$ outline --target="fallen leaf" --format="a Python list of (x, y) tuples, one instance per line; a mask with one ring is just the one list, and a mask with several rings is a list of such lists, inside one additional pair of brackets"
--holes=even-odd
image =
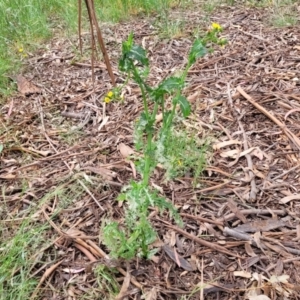
[(219, 150), (224, 147), (230, 146), (236, 144), (241, 145), (242, 143), (240, 141), (236, 140), (228, 140), (230, 141), (226, 141), (220, 142), (218, 143), (213, 145), (213, 149), (215, 150)]
[(238, 208), (236, 203), (231, 199), (228, 199), (227, 205), (232, 212), (244, 223), (248, 222), (247, 221), (246, 217), (244, 216)]
[(94, 167), (88, 166), (83, 169), (88, 170), (92, 172), (100, 175), (104, 177), (103, 178), (110, 180), (113, 178), (117, 177), (117, 173), (115, 172), (102, 167)]
[(109, 119), (109, 117), (108, 116), (104, 117), (104, 118), (98, 128), (98, 131), (100, 131), (107, 123)]
[(120, 143), (119, 146), (119, 150), (123, 158), (126, 158), (133, 154), (134, 154), (134, 150), (130, 147), (124, 144), (125, 143)]
[(172, 248), (166, 245), (165, 244), (162, 248), (166, 253), (177, 265), (185, 270), (189, 271), (193, 271), (193, 269), (190, 263), (181, 256), (176, 252), (175, 248), (172, 249)]
[(41, 93), (41, 92), (40, 88), (39, 88), (29, 81), (24, 77), (22, 75), (18, 75), (17, 77), (16, 75), (17, 87), (18, 85), (18, 90), (21, 94), (25, 96), (36, 93)]
[(153, 287), (147, 294), (146, 292), (145, 299), (146, 300), (156, 300), (157, 298), (157, 291), (156, 287)]
[(233, 275), (237, 277), (250, 278), (252, 277), (252, 274), (250, 272), (242, 271), (235, 271), (234, 270)]
[(115, 300), (120, 300), (124, 298), (127, 294), (130, 283), (131, 277), (130, 273), (127, 271), (126, 275), (123, 282), (121, 289), (119, 293), (116, 297)]
[(273, 284), (274, 283), (288, 283), (288, 281), (287, 280), (291, 277), (288, 275), (279, 275), (281, 276), (272, 275), (270, 279), (268, 281)]
[(76, 274), (81, 272), (85, 270), (86, 268), (75, 269), (73, 268), (65, 268), (61, 270), (64, 272), (70, 274)]
[(280, 200), (279, 201), (280, 203), (285, 204), (293, 200), (300, 200), (300, 194), (297, 194), (293, 195), (287, 196), (283, 198)]

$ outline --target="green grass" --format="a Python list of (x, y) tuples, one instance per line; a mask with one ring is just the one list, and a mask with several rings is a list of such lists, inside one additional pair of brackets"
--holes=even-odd
[(255, 0), (249, 0), (248, 3), (251, 6), (255, 7), (268, 8), (269, 10), (269, 18), (267, 19), (268, 25), (276, 27), (282, 27), (293, 26), (297, 24), (299, 20), (298, 19), (297, 9), (296, 6), (298, 2), (297, 0), (263, 0), (259, 1)]
[(7, 77), (13, 74), (19, 70), (28, 54), (46, 39), (51, 37), (54, 29), (62, 28), (56, 25), (60, 24), (66, 25), (63, 28), (75, 29), (76, 21), (76, 5), (75, 1), (61, 0), (49, 0), (45, 1), (35, 0), (2, 0), (0, 3), (0, 26), (1, 30), (0, 35), (0, 93), (6, 95), (10, 93), (12, 88)]
[(293, 26), (297, 24), (298, 20), (298, 16), (297, 11), (295, 6), (297, 2), (294, 0), (273, 0), (272, 3), (271, 8), (271, 12), (269, 20), (270, 24), (274, 26), (275, 27), (282, 27)]
[[(52, 191), (43, 196), (37, 204), (28, 207), (12, 217), (6, 199), (3, 186), (0, 194), (2, 194), (0, 216), (1, 216), (0, 225), (0, 255), (1, 259), (0, 268), (0, 300), (17, 300), (30, 299), (30, 295), (32, 294), (38, 283), (41, 273), (32, 277), (34, 270), (44, 265), (50, 266), (57, 261), (56, 254), (53, 255), (51, 249), (53, 241), (57, 236), (52, 234), (49, 237), (49, 232), (50, 226), (44, 218), (40, 209), (44, 205), (51, 205), (55, 198), (58, 203), (54, 212), (52, 213), (51, 218), (55, 218), (63, 208), (65, 208), (76, 201), (81, 199), (83, 192), (81, 186), (70, 178), (59, 185)], [(42, 250), (50, 246), (46, 252)]]
[(205, 168), (208, 150), (208, 145), (207, 141), (201, 140), (195, 133), (191, 132), (190, 133), (186, 130), (173, 130), (171, 134), (167, 137), (167, 141), (164, 142), (167, 146), (162, 148), (165, 153), (160, 153), (160, 148), (158, 143), (156, 154), (159, 161), (165, 169), (165, 176), (167, 180), (176, 178), (177, 177), (181, 177), (188, 176), (194, 178), (193, 180), (194, 186), (197, 182), (197, 180)]
[[(75, 33), (77, 26), (77, 20), (78, 12), (77, 1), (73, 0), (49, 0), (45, 1), (37, 0), (0, 0), (0, 7), (0, 95), (8, 95), (13, 91), (14, 87), (9, 77), (20, 71), (25, 59), (46, 40), (50, 38), (53, 34), (67, 35), (71, 32)], [(168, 9), (169, 6), (176, 5), (177, 1), (171, 0), (150, 0), (146, 1), (142, 0), (95, 0), (95, 6), (100, 20), (107, 22), (117, 22), (124, 19), (129, 19), (131, 15), (149, 14)], [(83, 9), (84, 21), (86, 25), (86, 11)]]

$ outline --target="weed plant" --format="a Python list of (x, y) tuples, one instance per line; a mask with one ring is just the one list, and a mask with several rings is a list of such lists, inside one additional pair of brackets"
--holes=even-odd
[[(127, 83), (131, 78), (140, 88), (142, 97), (143, 111), (137, 121), (135, 135), (135, 143), (136, 149), (143, 152), (143, 159), (140, 160), (138, 169), (142, 176), (142, 181), (138, 182), (132, 181), (120, 196), (118, 200), (127, 202), (127, 207), (124, 225), (109, 221), (103, 226), (103, 243), (111, 250), (111, 256), (129, 259), (137, 256), (149, 258), (155, 251), (148, 247), (156, 240), (156, 233), (148, 220), (149, 206), (156, 206), (162, 211), (167, 209), (175, 219), (176, 223), (181, 224), (181, 219), (172, 204), (163, 197), (159, 196), (158, 192), (150, 187), (150, 176), (162, 156), (168, 158), (168, 148), (171, 140), (173, 120), (177, 113), (177, 106), (179, 106), (183, 117), (187, 117), (191, 111), (191, 107), (183, 92), (188, 71), (199, 57), (204, 57), (211, 49), (207, 47), (214, 43), (224, 45), (226, 41), (218, 38), (218, 33), (222, 30), (219, 24), (213, 23), (212, 27), (202, 39), (196, 39), (188, 55), (188, 62), (184, 70), (177, 76), (171, 76), (166, 78), (155, 87), (150, 86), (147, 82), (147, 76), (149, 72), (149, 62), (145, 49), (133, 43), (133, 33), (129, 35), (128, 40), (122, 43), (122, 54), (119, 64), (119, 70), (127, 74)], [(157, 113), (162, 113), (162, 120), (160, 128), (155, 127)]]

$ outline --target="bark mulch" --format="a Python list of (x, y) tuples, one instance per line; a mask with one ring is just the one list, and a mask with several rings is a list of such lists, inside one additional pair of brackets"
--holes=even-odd
[[(178, 208), (184, 222), (184, 228), (177, 227), (166, 213), (162, 215), (153, 210), (151, 221), (159, 234), (158, 253), (150, 260), (115, 261), (109, 258), (109, 253), (99, 239), (101, 220), (111, 218), (123, 222), (123, 207), (115, 200), (120, 191), (134, 176), (132, 165), (120, 154), (119, 145), (124, 144), (133, 148), (133, 123), (142, 110), (139, 89), (132, 83), (124, 91), (125, 103), (114, 102), (104, 105), (103, 97), (112, 87), (103, 61), (96, 65), (96, 81), (93, 87), (89, 58), (80, 60), (74, 50), (78, 44), (76, 39), (64, 40), (57, 38), (27, 60), (26, 72), (17, 78), (20, 93), (10, 99), (1, 109), (1, 122), (5, 129), (0, 138), (7, 145), (1, 155), (0, 183), (4, 188), (2, 196), (11, 211), (0, 218), (6, 220), (21, 216), (23, 210), (36, 203), (63, 182), (68, 186), (79, 185), (82, 194), (79, 199), (72, 201), (56, 216), (51, 215), (61, 199), (59, 195), (44, 204), (36, 217), (39, 222), (51, 224), (47, 237), (53, 244), (44, 250), (44, 256), (52, 258), (44, 269), (38, 262), (32, 271), (40, 281), (39, 290), (42, 299), (106, 299), (108, 291), (107, 285), (100, 285), (93, 270), (98, 265), (114, 268), (114, 276), (121, 291), (116, 299), (237, 299), (297, 299), (300, 292), (300, 157), (300, 35), (298, 27), (272, 28), (266, 24), (268, 10), (238, 7), (222, 7), (211, 19), (224, 27), (223, 35), (230, 41), (224, 48), (217, 48), (214, 53), (197, 62), (190, 71), (185, 92), (193, 106), (193, 114), (182, 124), (188, 129), (192, 127), (200, 138), (211, 138), (211, 148), (207, 158), (207, 166), (194, 189), (190, 175), (165, 183), (159, 171), (151, 179)], [(173, 39), (161, 38), (153, 20), (138, 20), (113, 26), (103, 26), (103, 35), (117, 81), (122, 82), (123, 78), (117, 67), (121, 43), (132, 29), (136, 42), (147, 49), (151, 63), (150, 82), (156, 84), (167, 75), (183, 68), (197, 25), (204, 30), (201, 11), (173, 13), (174, 20), (179, 16), (186, 18), (184, 35)], [(89, 51), (88, 34), (84, 35), (85, 53)], [(84, 185), (84, 178), (90, 178), (92, 185)], [(28, 182), (28, 189), (24, 191), (21, 186), (24, 181)], [(262, 294), (269, 298), (255, 298)], [(47, 271), (49, 276), (40, 280)]]

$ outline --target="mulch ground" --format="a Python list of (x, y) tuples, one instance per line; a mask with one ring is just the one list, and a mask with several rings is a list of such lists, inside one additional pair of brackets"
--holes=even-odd
[[(26, 72), (18, 77), (20, 93), (10, 99), (1, 109), (1, 122), (5, 129), (0, 137), (5, 144), (1, 157), (0, 181), (10, 212), (0, 218), (8, 220), (21, 216), (23, 210), (36, 203), (63, 182), (74, 186), (74, 178), (80, 179), (82, 192), (79, 200), (72, 201), (54, 218), (52, 214), (61, 199), (59, 195), (44, 204), (37, 218), (42, 223), (51, 223), (47, 238), (54, 243), (44, 251), (44, 255), (52, 258), (44, 268), (38, 262), (32, 271), (39, 281), (48, 269), (49, 275), (40, 285), (40, 299), (82, 299), (89, 294), (92, 299), (106, 299), (108, 292), (105, 285), (99, 286), (93, 271), (98, 264), (115, 269), (114, 275), (121, 289), (118, 299), (267, 299), (296, 299), (300, 293), (300, 157), (300, 27), (272, 28), (267, 23), (268, 10), (237, 7), (223, 7), (210, 18), (224, 27), (223, 35), (230, 43), (197, 62), (190, 71), (185, 92), (193, 106), (193, 113), (182, 125), (197, 130), (199, 138), (211, 137), (211, 147), (205, 171), (198, 180), (197, 188), (193, 188), (193, 178), (188, 175), (166, 183), (159, 169), (151, 179), (178, 208), (184, 222), (184, 228), (177, 227), (166, 213), (162, 215), (154, 210), (150, 220), (159, 233), (158, 252), (151, 260), (116, 261), (109, 259), (109, 253), (99, 239), (101, 220), (108, 217), (122, 222), (124, 213), (116, 198), (120, 191), (134, 176), (132, 166), (118, 151), (121, 143), (133, 148), (133, 123), (142, 110), (139, 89), (132, 83), (124, 91), (125, 103), (112, 102), (104, 106), (103, 97), (112, 87), (103, 61), (97, 64), (95, 89), (93, 85), (89, 59), (80, 60), (74, 55), (77, 39), (54, 39), (26, 61)], [(117, 68), (121, 42), (133, 31), (136, 43), (144, 46), (148, 51), (151, 65), (150, 82), (157, 83), (168, 75), (184, 67), (197, 25), (204, 30), (203, 15), (196, 9), (192, 12), (172, 12), (172, 18), (185, 17), (185, 34), (173, 39), (161, 39), (152, 19), (138, 20), (113, 26), (103, 26), (103, 35), (118, 83), (124, 79)], [(85, 53), (89, 52), (88, 33), (84, 37)], [(88, 176), (93, 183), (87, 186), (83, 182)], [(25, 179), (29, 184), (25, 193), (22, 188)], [(255, 298), (262, 293), (270, 298)]]

